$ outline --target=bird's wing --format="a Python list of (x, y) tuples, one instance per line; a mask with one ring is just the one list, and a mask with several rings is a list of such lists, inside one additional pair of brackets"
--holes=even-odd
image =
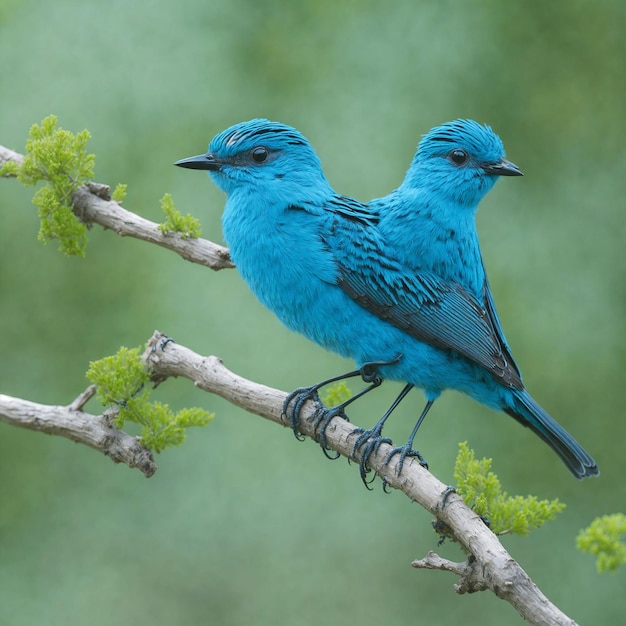
[(481, 257), (481, 263), (483, 263), (483, 274), (485, 277), (483, 288), (483, 297), (484, 305), (492, 325), (495, 334), (504, 356), (517, 373), (521, 381), (521, 373), (512, 355), (502, 329), (493, 298), (493, 297), (484, 267), (484, 263)]
[(349, 296), (368, 311), (422, 341), (437, 348), (454, 351), (483, 367), (503, 384), (512, 388), (523, 389), (519, 371), (510, 354), (498, 322), (490, 292), (485, 307), (458, 284), (445, 281), (431, 272), (409, 269), (385, 253), (384, 245), (367, 223), (367, 213), (349, 217), (342, 213), (334, 217), (323, 235), (326, 245), (333, 251), (337, 265), (337, 285)]

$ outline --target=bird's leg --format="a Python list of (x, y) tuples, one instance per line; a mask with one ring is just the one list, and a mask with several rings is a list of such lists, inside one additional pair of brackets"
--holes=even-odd
[(391, 444), (391, 440), (387, 438), (382, 438), (381, 434), (385, 423), (391, 414), (413, 387), (413, 384), (407, 384), (402, 390), (390, 407), (372, 429), (366, 430), (359, 428), (354, 429), (351, 433), (359, 435), (355, 442), (352, 453), (352, 459), (359, 449), (363, 448), (359, 463), (359, 469), (361, 478), (366, 487), (370, 489), (369, 484), (373, 481), (368, 481), (366, 477), (368, 470), (367, 464), (372, 454), (374, 454), (382, 443), (387, 443)]
[(318, 392), (324, 386), (338, 381), (357, 376), (361, 374), (360, 370), (355, 370), (348, 373), (330, 378), (309, 387), (300, 387), (295, 389), (288, 395), (283, 404), (282, 411), (283, 415), (288, 417), (290, 424), (296, 438), (301, 441), (306, 437), (299, 433), (300, 416), (304, 403), (308, 400), (312, 400), (322, 407)]
[(318, 394), (319, 389), (329, 384), (342, 380), (358, 376), (362, 378), (364, 382), (372, 384), (378, 382), (375, 386), (379, 386), (383, 380), (378, 373), (378, 368), (384, 366), (396, 364), (402, 356), (401, 354), (391, 361), (375, 361), (364, 363), (360, 368), (347, 373), (330, 378), (309, 387), (301, 387), (296, 389), (289, 394), (283, 403), (282, 412), (288, 419), (295, 436), (298, 440), (303, 440), (304, 436), (299, 433), (298, 429), (301, 421), (300, 416), (304, 403), (308, 400), (313, 400), (319, 405), (320, 409), (324, 409)]
[(412, 448), (414, 439), (418, 430), (427, 414), (434, 402), (434, 400), (429, 400), (422, 412), (405, 446), (393, 448), (388, 454), (384, 462), (384, 466), (388, 464), (394, 455), (399, 454), (400, 458), (397, 468), (397, 475), (400, 475), (403, 467), (404, 461), (407, 456), (417, 458), (419, 462), (423, 467), (428, 468), (427, 464), (419, 452)]
[(341, 416), (345, 419), (344, 409), (350, 404), (382, 384), (382, 378), (376, 377), (369, 385), (347, 400), (334, 407), (327, 408), (320, 405), (313, 416), (314, 420), (314, 427), (319, 437), (319, 442), (326, 457), (333, 460), (339, 457), (339, 452), (331, 456), (328, 451), (328, 447), (326, 437), (326, 431), (332, 419), (337, 416)]

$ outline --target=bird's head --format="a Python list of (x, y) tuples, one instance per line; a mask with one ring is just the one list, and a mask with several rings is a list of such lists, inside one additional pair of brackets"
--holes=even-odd
[(228, 194), (253, 186), (258, 191), (265, 189), (278, 193), (288, 193), (298, 189), (327, 185), (319, 160), (309, 142), (302, 134), (292, 127), (264, 119), (256, 119), (234, 125), (215, 136), (210, 143), (208, 153), (180, 160), (174, 165), (192, 169), (207, 170), (217, 185)]
[(505, 154), (502, 142), (489, 126), (483, 125), (471, 120), (459, 119), (431, 129), (421, 140), (410, 168), (407, 173), (403, 187), (426, 189), (439, 194), (446, 194), (449, 200), (475, 207), (496, 182), (499, 176), (519, 176), (523, 175), (518, 167), (504, 158)]

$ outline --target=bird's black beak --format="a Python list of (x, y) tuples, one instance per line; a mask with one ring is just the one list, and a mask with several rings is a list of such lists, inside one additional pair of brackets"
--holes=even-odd
[(208, 153), (183, 159), (179, 160), (173, 164), (177, 166), (191, 169), (215, 171), (219, 170), (223, 163), (219, 160), (210, 152)]
[(487, 164), (483, 166), (483, 169), (487, 174), (499, 176), (523, 176), (522, 171), (513, 163), (505, 159), (501, 159), (499, 162)]

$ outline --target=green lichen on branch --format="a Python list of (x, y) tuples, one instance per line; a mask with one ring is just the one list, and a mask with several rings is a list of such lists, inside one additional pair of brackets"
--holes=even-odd
[(197, 238), (201, 236), (201, 228), (199, 220), (189, 214), (183, 216), (175, 207), (171, 194), (166, 193), (161, 200), (161, 208), (166, 215), (166, 220), (157, 227), (163, 233), (173, 232), (180, 233), (183, 239), (193, 238)]
[(87, 378), (96, 386), (99, 399), (103, 405), (117, 408), (117, 414), (113, 425), (122, 429), (127, 421), (141, 426), (141, 442), (148, 448), (158, 453), (169, 447), (181, 445), (186, 438), (186, 428), (193, 426), (204, 426), (216, 416), (197, 407), (184, 409), (176, 413), (166, 404), (149, 401), (151, 390), (149, 374), (146, 370), (140, 356), (141, 348), (129, 349), (123, 346), (116, 354), (90, 363)]
[(76, 218), (72, 210), (72, 195), (81, 184), (92, 178), (95, 161), (94, 155), (86, 152), (85, 147), (91, 136), (87, 130), (74, 134), (57, 126), (57, 119), (53, 114), (43, 120), (40, 126), (35, 124), (31, 127), (23, 163), (9, 162), (3, 167), (2, 174), (15, 176), (26, 185), (34, 185), (42, 181), (46, 184), (34, 194), (33, 202), (38, 208), (41, 221), (38, 238), (45, 243), (55, 239), (59, 240), (59, 249), (67, 255), (84, 256), (86, 244), (86, 226)]
[(619, 513), (598, 517), (586, 529), (581, 530), (577, 538), (577, 546), (581, 551), (590, 553), (597, 556), (597, 568), (600, 573), (608, 571), (615, 571), (621, 566), (626, 564), (626, 515)]
[(498, 535), (510, 533), (526, 535), (532, 530), (555, 518), (566, 506), (558, 500), (540, 500), (534, 496), (510, 496), (502, 489), (499, 479), (491, 470), (492, 460), (487, 458), (476, 459), (474, 451), (464, 442), (459, 445), (459, 452), (456, 460), (454, 474), (457, 485), (456, 490), (470, 508), (487, 520), (492, 531)]

